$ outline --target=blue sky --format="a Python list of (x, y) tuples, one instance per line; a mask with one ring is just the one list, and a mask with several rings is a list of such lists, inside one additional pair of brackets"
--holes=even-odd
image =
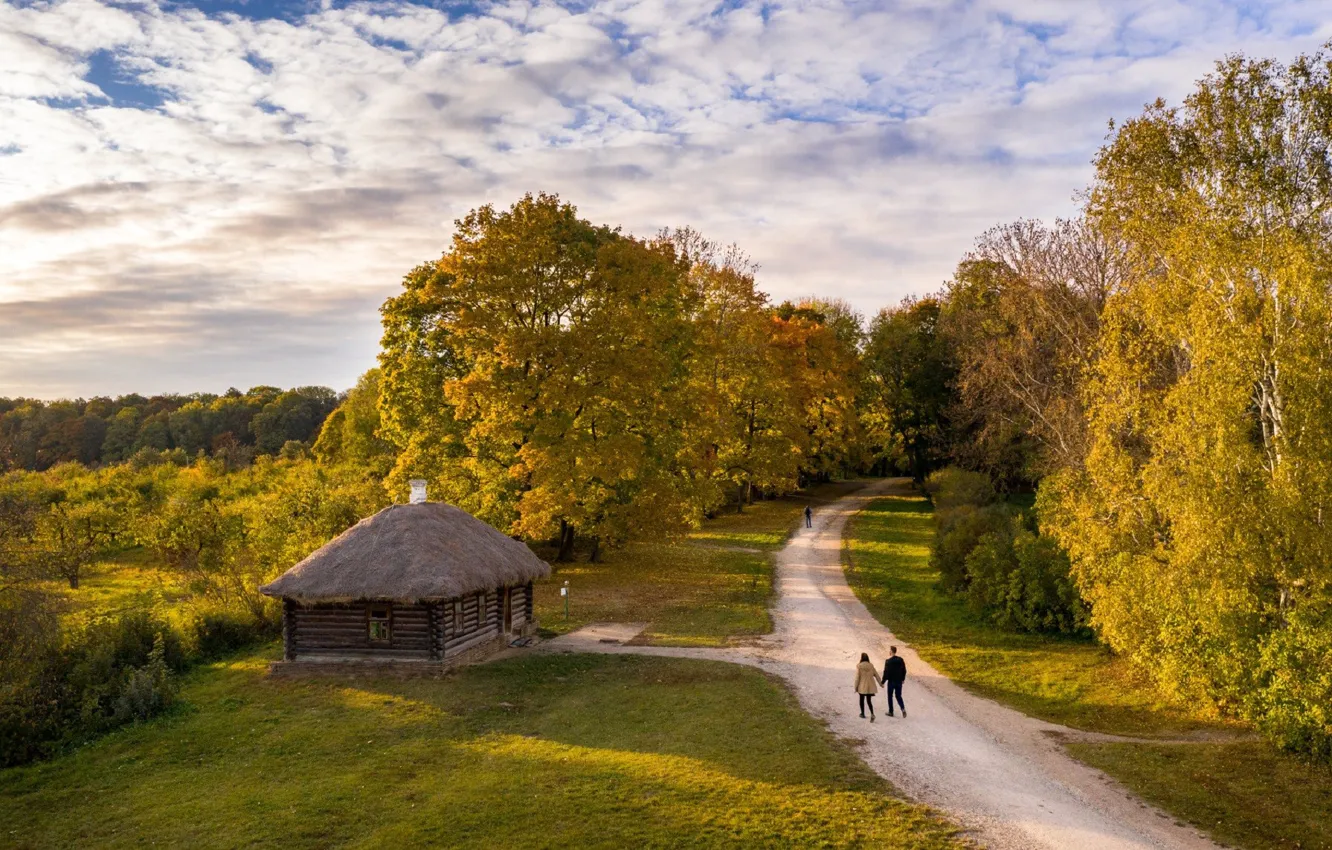
[(508, 204), (527, 191), (557, 191), (589, 218), (642, 234), (688, 223), (717, 241), (738, 243), (761, 265), (760, 284), (777, 299), (813, 293), (844, 298), (868, 314), (905, 296), (937, 289), (981, 232), (1006, 220), (1072, 215), (1109, 119), (1129, 117), (1158, 95), (1176, 101), (1227, 51), (1289, 59), (1332, 38), (1332, 1), (1239, 3), (1216, 0), (893, 0), (848, 3), (640, 0), (593, 3), (118, 2), (0, 2), (0, 395), (58, 396), (218, 389), (262, 383), (348, 385), (373, 362), (379, 333), (377, 307), (412, 266), (443, 251), (456, 217), (482, 203)]

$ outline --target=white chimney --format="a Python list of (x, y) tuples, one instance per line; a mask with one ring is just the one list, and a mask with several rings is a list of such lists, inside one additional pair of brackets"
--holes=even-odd
[(423, 479), (413, 479), (409, 481), (411, 491), (410, 500), (410, 504), (423, 504), (427, 502), (427, 481)]

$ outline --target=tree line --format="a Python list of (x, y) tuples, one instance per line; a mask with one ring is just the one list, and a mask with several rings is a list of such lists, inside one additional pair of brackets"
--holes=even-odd
[[(1332, 760), (1332, 546), (1327, 508), (1332, 492), (1332, 89), (1332, 65), (1326, 50), (1285, 64), (1236, 56), (1220, 62), (1179, 107), (1157, 102), (1109, 134), (1079, 217), (1050, 226), (1023, 220), (984, 234), (943, 291), (893, 313), (917, 348), (937, 352), (933, 362), (908, 357), (907, 380), (932, 389), (911, 394), (901, 433), (923, 456), (985, 474), (979, 486), (954, 473), (937, 485), (968, 507), (942, 511), (936, 561), (962, 592), (987, 581), (997, 551), (1005, 550), (1013, 579), (1020, 536), (986, 490), (1036, 487), (1036, 526), (1060, 551), (1047, 562), (1048, 599), (1060, 596), (1059, 557), (1098, 638), (1130, 660), (1175, 699), (1251, 720), (1283, 747)], [(953, 397), (943, 405), (927, 401), (937, 389)]]
[(91, 466), (124, 462), (141, 452), (179, 451), (189, 461), (201, 453), (225, 459), (231, 466), (244, 466), (257, 455), (276, 455), (289, 443), (310, 443), (316, 438), (324, 420), (341, 400), (339, 394), (325, 387), (303, 387), (287, 390), (260, 385), (243, 392), (233, 388), (221, 395), (204, 393), (145, 397), (139, 394), (46, 402), (22, 398), (0, 398), (0, 470), (45, 470), (62, 463), (76, 462)]

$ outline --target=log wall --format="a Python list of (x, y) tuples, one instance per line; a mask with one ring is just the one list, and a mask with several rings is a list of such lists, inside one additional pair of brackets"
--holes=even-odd
[[(381, 656), (388, 658), (428, 658), (431, 654), (431, 638), (428, 609), (423, 605), (412, 605), (369, 603), (353, 603), (340, 605), (294, 606), (288, 610), (287, 627), (289, 645), (294, 656), (317, 655)], [(390, 640), (386, 642), (369, 640), (369, 611), (371, 607), (390, 609)]]
[[(494, 589), (451, 600), (410, 605), (365, 602), (303, 606), (284, 599), (284, 658), (292, 661), (302, 656), (359, 656), (368, 658), (448, 660), (501, 637), (505, 596), (510, 600), (511, 631), (518, 632), (533, 621), (534, 587), (530, 583), (524, 586)], [(369, 635), (370, 609), (388, 609), (390, 613), (390, 640), (371, 641)]]

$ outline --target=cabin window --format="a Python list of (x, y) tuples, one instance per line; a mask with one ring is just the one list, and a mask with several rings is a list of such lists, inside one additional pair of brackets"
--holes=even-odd
[(391, 640), (391, 608), (387, 606), (369, 608), (368, 617), (369, 640), (373, 642), (387, 642)]

